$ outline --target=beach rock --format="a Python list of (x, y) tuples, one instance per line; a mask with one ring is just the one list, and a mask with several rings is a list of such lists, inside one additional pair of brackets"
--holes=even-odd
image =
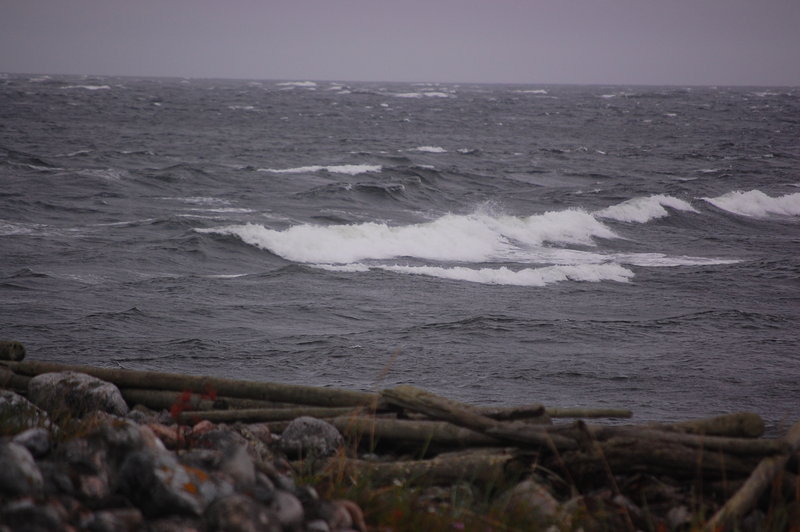
[(16, 433), (29, 428), (49, 425), (49, 416), (45, 411), (39, 408), (24, 397), (10, 390), (0, 389), (0, 417), (3, 421), (4, 430), (12, 433)]
[(149, 520), (147, 523), (147, 532), (197, 532), (203, 530), (203, 525), (201, 520), (197, 518), (193, 518), (182, 516), (171, 516), (164, 518)]
[(280, 524), (286, 530), (300, 530), (304, 519), (304, 512), (302, 504), (296, 496), (291, 493), (281, 490), (276, 490), (270, 509), (275, 513)]
[(522, 509), (529, 511), (544, 519), (555, 519), (559, 514), (561, 510), (561, 506), (548, 489), (532, 479), (528, 479), (519, 483), (502, 495), (500, 499), (501, 503), (510, 509), (514, 509), (518, 511)]
[(68, 414), (79, 418), (92, 411), (99, 410), (124, 417), (128, 412), (128, 408), (118, 388), (112, 384), (82, 373), (68, 371), (64, 372), (40, 374), (32, 378), (28, 384), (28, 396), (32, 402), (50, 413)]
[(40, 427), (26, 430), (16, 435), (11, 441), (23, 446), (31, 453), (33, 457), (38, 458), (45, 456), (50, 450), (51, 444), (49, 431)]
[(180, 464), (174, 455), (166, 452), (158, 453), (146, 450), (133, 452), (128, 455), (119, 472), (119, 491), (125, 495), (148, 517), (158, 517), (172, 514), (201, 515), (209, 503), (218, 497), (232, 493), (233, 489), (230, 484), (212, 479), (209, 474), (200, 469)]
[(95, 512), (81, 522), (81, 528), (90, 532), (137, 532), (146, 530), (146, 524), (142, 514), (137, 508), (118, 508)]
[(43, 478), (40, 470), (30, 452), (23, 446), (12, 442), (7, 443), (0, 443), (0, 493), (12, 496), (39, 495), (43, 489)]
[(205, 515), (207, 532), (280, 532), (282, 529), (277, 516), (266, 508), (249, 497), (241, 494), (234, 494), (218, 499), (208, 507)]
[(110, 496), (112, 491), (111, 480), (113, 474), (109, 466), (107, 448), (102, 442), (85, 438), (74, 438), (63, 443), (57, 450), (54, 457), (55, 461), (65, 467), (74, 489), (73, 494), (85, 504), (92, 506), (97, 504)]
[(34, 532), (50, 532), (58, 530), (68, 530), (65, 522), (66, 516), (62, 507), (56, 504), (40, 504), (30, 498), (24, 498), (11, 501), (0, 507), (0, 529), (17, 531)]
[(255, 483), (256, 475), (254, 463), (247, 451), (247, 440), (237, 433), (230, 430), (215, 429), (202, 432), (199, 436), (191, 435), (191, 445), (195, 448), (211, 450), (219, 453), (217, 469), (230, 477), (238, 488), (251, 487)]
[(327, 457), (335, 453), (344, 443), (343, 437), (333, 425), (322, 420), (310, 417), (305, 416), (294, 419), (281, 434), (280, 450), (289, 455), (298, 456)]
[(16, 341), (0, 341), (0, 360), (19, 361), (23, 360), (26, 354), (26, 351), (24, 345)]

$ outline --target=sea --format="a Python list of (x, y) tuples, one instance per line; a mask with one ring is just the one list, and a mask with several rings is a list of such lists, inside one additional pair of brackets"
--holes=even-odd
[(635, 422), (674, 421), (741, 411), (760, 413), (773, 431), (784, 430), (800, 416), (800, 87), (742, 87), (529, 85), (185, 79), (0, 74), (0, 339), (24, 342), (28, 359), (374, 391), (400, 384), (412, 384), (450, 398), (479, 405), (628, 408)]

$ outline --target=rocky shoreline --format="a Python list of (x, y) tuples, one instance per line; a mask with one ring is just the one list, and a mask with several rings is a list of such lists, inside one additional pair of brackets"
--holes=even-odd
[[(798, 530), (800, 515), (797, 448), (800, 443), (800, 425), (795, 425), (783, 439), (762, 438), (763, 424), (755, 414), (736, 414), (674, 425), (591, 425), (583, 421), (553, 423), (557, 416), (580, 414), (578, 418), (625, 413), (609, 411), (568, 412), (536, 406), (482, 410), (409, 387), (398, 387), (375, 394), (252, 383), (186, 377), (171, 390), (155, 389), (176, 380), (175, 376), (93, 368), (77, 371), (43, 363), (22, 362), (24, 347), (3, 350), (0, 365), (0, 530), (187, 531), (549, 530)], [(122, 384), (141, 381), (154, 386), (134, 389)], [(117, 383), (87, 374), (99, 372)], [(290, 397), (301, 397), (301, 403), (284, 402)], [(230, 395), (222, 397), (212, 383)]]

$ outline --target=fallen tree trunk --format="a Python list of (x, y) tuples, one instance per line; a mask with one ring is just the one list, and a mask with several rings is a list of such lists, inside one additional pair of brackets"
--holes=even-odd
[(215, 410), (183, 411), (177, 419), (182, 423), (189, 423), (201, 420), (205, 420), (215, 423), (250, 422), (261, 422), (290, 421), (299, 417), (308, 416), (322, 419), (343, 416), (365, 414), (369, 412), (362, 407), (328, 407), (299, 406), (290, 408), (274, 408)]
[(565, 452), (548, 460), (547, 466), (557, 471), (566, 468), (571, 478), (578, 482), (586, 481), (590, 482), (605, 481), (609, 473), (615, 475), (635, 473), (664, 474), (674, 477), (695, 478), (699, 475), (705, 478), (723, 478), (746, 477), (757, 464), (757, 459), (715, 451), (693, 448), (678, 443), (664, 442), (655, 445), (650, 441), (631, 438), (615, 438), (602, 442), (596, 442), (591, 448)]
[(515, 455), (509, 452), (480, 453), (471, 452), (448, 455), (440, 455), (430, 460), (421, 460), (377, 462), (337, 457), (330, 459), (322, 465), (322, 476), (340, 477), (344, 475), (366, 478), (378, 484), (389, 485), (396, 480), (427, 485), (434, 484), (444, 484), (451, 485), (460, 481), (465, 481), (484, 485), (489, 484), (507, 483), (519, 479), (527, 469), (522, 462), (515, 462)]
[(790, 449), (784, 454), (763, 459), (753, 471), (745, 483), (716, 513), (706, 525), (705, 530), (711, 532), (724, 529), (729, 523), (746, 515), (753, 507), (765, 489), (772, 481), (785, 467), (791, 455), (800, 449), (800, 422), (796, 422), (783, 439)]
[(596, 441), (605, 441), (615, 438), (623, 438), (640, 440), (650, 442), (654, 445), (665, 443), (673, 443), (695, 448), (702, 448), (735, 454), (756, 455), (761, 456), (782, 453), (788, 450), (787, 443), (779, 439), (767, 439), (735, 438), (656, 430), (647, 426), (642, 427), (632, 426), (610, 426), (588, 425), (580, 422), (569, 426), (549, 428), (551, 432), (572, 438), (578, 441), (584, 440), (588, 437)]
[(212, 391), (219, 395), (270, 401), (322, 406), (371, 406), (376, 404), (379, 397), (372, 393), (308, 386), (239, 380), (201, 376), (190, 376), (179, 374), (147, 371), (80, 366), (34, 361), (4, 362), (15, 372), (30, 376), (50, 372), (73, 371), (84, 373), (112, 383), (119, 387), (182, 391), (186, 390), (200, 394)]
[(7, 388), (15, 390), (27, 392), (27, 387), (30, 377), (19, 375), (7, 368), (0, 365), (0, 388)]
[[(191, 410), (217, 410), (240, 409), (284, 408), (297, 407), (295, 403), (276, 402), (225, 396), (218, 396), (214, 399), (203, 398), (203, 394), (194, 393), (188, 398), (187, 403)], [(170, 409), (176, 402), (181, 401), (183, 392), (171, 390), (161, 390), (123, 387), (119, 390), (130, 407), (139, 404), (155, 410)]]
[(501, 439), (532, 445), (544, 446), (554, 449), (567, 449), (577, 447), (574, 441), (559, 435), (548, 434), (543, 426), (520, 422), (510, 423), (502, 423), (481, 414), (473, 407), (442, 397), (412, 386), (403, 385), (381, 391), (382, 398), (388, 403), (419, 412), (436, 419), (440, 419)]
[(648, 424), (650, 428), (668, 431), (719, 436), (757, 438), (763, 435), (765, 427), (763, 420), (758, 414), (747, 412), (728, 414), (707, 418), (666, 424), (660, 423)]
[(460, 447), (481, 446), (506, 446), (507, 442), (464, 428), (449, 423), (436, 421), (418, 421), (357, 416), (348, 416), (328, 419), (342, 434), (351, 436), (359, 440), (367, 438), (374, 441), (383, 440), (424, 444), (430, 443), (446, 446)]

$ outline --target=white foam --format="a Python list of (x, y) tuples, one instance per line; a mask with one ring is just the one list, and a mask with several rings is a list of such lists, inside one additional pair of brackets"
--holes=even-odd
[(687, 202), (671, 196), (663, 195), (653, 195), (651, 196), (634, 198), (621, 203), (596, 212), (595, 215), (604, 218), (612, 219), (623, 222), (632, 222), (645, 223), (651, 220), (666, 217), (670, 213), (663, 207), (668, 207), (677, 210), (688, 212), (699, 212)]
[(426, 92), (417, 92), (395, 93), (387, 93), (391, 96), (402, 98), (422, 98), (426, 97), (443, 98), (447, 98), (451, 96), (445, 92), (433, 91), (428, 91)]
[(615, 261), (624, 264), (646, 267), (666, 267), (689, 266), (702, 266), (737, 264), (742, 261), (731, 259), (724, 259), (684, 256), (669, 256), (658, 253), (637, 253), (635, 254), (614, 254), (610, 257)]
[(485, 284), (542, 287), (556, 282), (571, 281), (597, 282), (606, 281), (626, 282), (634, 276), (633, 272), (617, 264), (609, 263), (605, 264), (573, 265), (561, 265), (536, 268), (526, 268), (516, 271), (505, 267), (476, 269), (464, 267), (412, 266), (406, 266), (396, 265), (379, 267), (383, 269), (399, 273), (430, 276), (452, 280), (466, 281)]
[(354, 263), (352, 264), (346, 264), (342, 265), (338, 264), (312, 264), (313, 267), (330, 271), (349, 273), (361, 273), (369, 271), (371, 269), (368, 265), (360, 263)]
[(108, 85), (71, 85), (62, 87), (62, 89), (83, 89), (92, 91), (101, 90), (109, 90), (112, 88)]
[(702, 198), (706, 201), (720, 209), (739, 215), (756, 218), (762, 218), (772, 215), (800, 216), (800, 192), (777, 197), (771, 197), (758, 190), (744, 191), (734, 191), (715, 198)]
[(373, 172), (379, 172), (383, 169), (381, 165), (359, 164), (361, 165), (336, 165), (326, 166), (316, 165), (293, 168), (283, 169), (259, 168), (258, 171), (284, 174), (307, 173), (312, 173), (324, 170), (333, 173), (338, 173), (352, 175)]
[(322, 226), (307, 224), (297, 225), (280, 232), (253, 224), (229, 226), (198, 231), (235, 235), (247, 243), (272, 252), (291, 261), (315, 264), (346, 264), (367, 260), (385, 260), (400, 257), (413, 257), (426, 260), (472, 262), (480, 262), (525, 257), (546, 242), (552, 243), (594, 245), (593, 238), (617, 238), (616, 234), (585, 211), (567, 210), (526, 217), (500, 216), (480, 212), (470, 215), (446, 215), (427, 223), (398, 226), (372, 222), (359, 224)]
[(277, 83), (276, 86), (293, 87), (304, 87), (306, 88), (317, 87), (317, 83), (312, 81), (292, 81), (286, 82)]
[(447, 150), (441, 147), (437, 146), (420, 146), (412, 149), (414, 151), (430, 153), (446, 153)]
[(535, 89), (531, 90), (516, 90), (514, 91), (515, 93), (528, 94), (547, 95), (549, 91), (542, 89)]

